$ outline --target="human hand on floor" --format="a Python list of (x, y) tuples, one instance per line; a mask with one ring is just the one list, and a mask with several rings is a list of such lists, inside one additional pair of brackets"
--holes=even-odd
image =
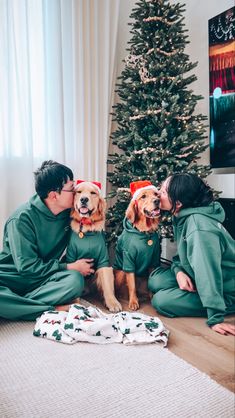
[(212, 330), (223, 335), (235, 335), (235, 325), (230, 324), (226, 323), (219, 323), (212, 326), (211, 327)]
[(94, 273), (95, 272), (93, 268), (92, 268), (94, 264), (94, 259), (81, 259), (72, 263), (68, 263), (67, 265), (67, 269), (70, 270), (75, 270), (79, 272), (84, 276), (88, 276)]
[(195, 289), (191, 279), (188, 275), (181, 271), (177, 273), (176, 278), (177, 281), (180, 289), (183, 290), (191, 292), (196, 292), (196, 289)]

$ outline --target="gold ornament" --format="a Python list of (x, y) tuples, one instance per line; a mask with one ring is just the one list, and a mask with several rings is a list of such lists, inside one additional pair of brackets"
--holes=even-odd
[(83, 239), (82, 238), (84, 237), (84, 233), (83, 232), (79, 232), (78, 236), (79, 234), (79, 238)]
[(153, 245), (153, 240), (149, 239), (147, 242), (148, 245), (151, 246)]

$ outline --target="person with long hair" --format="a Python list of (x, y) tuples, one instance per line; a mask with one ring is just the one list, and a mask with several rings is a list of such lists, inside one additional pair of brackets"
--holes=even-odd
[(149, 278), (148, 286), (153, 294), (152, 305), (160, 314), (170, 317), (181, 317), (185, 316), (198, 317), (207, 317), (207, 324), (215, 331), (224, 335), (230, 334), (235, 335), (235, 326), (224, 322), (225, 315), (235, 313), (235, 241), (221, 223), (225, 220), (225, 213), (219, 202), (214, 200), (213, 193), (210, 187), (197, 175), (184, 173), (176, 173), (167, 178), (164, 182), (159, 192), (160, 204), (160, 209), (170, 211), (173, 216), (173, 223), (174, 235), (177, 245), (177, 254), (173, 259), (171, 268), (166, 269), (159, 267), (153, 271)]

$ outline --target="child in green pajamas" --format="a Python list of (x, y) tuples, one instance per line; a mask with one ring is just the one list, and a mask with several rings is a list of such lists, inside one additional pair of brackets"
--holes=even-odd
[(158, 268), (149, 276), (149, 288), (154, 294), (152, 301), (154, 308), (163, 315), (171, 317), (190, 316), (207, 317), (207, 324), (215, 331), (223, 335), (230, 334), (235, 335), (235, 326), (224, 322), (224, 316), (235, 312), (235, 242), (222, 225), (225, 218), (224, 211), (219, 202), (213, 201), (213, 192), (197, 175), (180, 173), (171, 175), (163, 184), (159, 193), (160, 201), (160, 209), (171, 211), (173, 215), (173, 222), (174, 234), (177, 245), (178, 255), (174, 257), (171, 269)]
[(53, 161), (45, 161), (35, 173), (35, 188), (37, 193), (25, 204), (20, 207), (9, 217), (4, 228), (3, 249), (0, 255), (0, 317), (15, 320), (19, 319), (28, 320), (34, 320), (45, 311), (54, 310), (56, 306), (71, 302), (75, 298), (80, 296), (84, 287), (84, 276), (93, 273), (92, 260), (81, 259), (67, 264), (60, 261), (63, 253), (67, 245), (70, 234), (70, 209), (73, 205), (73, 173), (68, 167)]

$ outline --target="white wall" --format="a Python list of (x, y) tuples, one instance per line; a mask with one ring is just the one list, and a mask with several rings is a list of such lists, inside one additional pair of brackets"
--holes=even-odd
[[(198, 78), (191, 86), (195, 93), (204, 96), (204, 99), (200, 101), (197, 106), (197, 112), (209, 116), (209, 69), (208, 46), (208, 20), (220, 13), (234, 6), (234, 0), (179, 0), (179, 2), (185, 4), (185, 24), (188, 31), (189, 39), (190, 43), (186, 47), (185, 51), (189, 54), (191, 62), (198, 61), (198, 66), (192, 71)], [(133, 0), (120, 0), (120, 13), (118, 37), (118, 66), (117, 73), (119, 76), (124, 65), (121, 61), (128, 55), (124, 48), (128, 47), (127, 42), (130, 38), (130, 27), (126, 24), (131, 21), (129, 16), (136, 2)], [(217, 190), (222, 191), (221, 197), (235, 197), (235, 169), (217, 169), (209, 176), (208, 181), (211, 186)], [(202, 158), (202, 162), (209, 165), (209, 150), (206, 150)], [(209, 127), (207, 133), (208, 138), (206, 143), (209, 143)], [(171, 0), (172, 4), (176, 2)]]
[(117, 48), (117, 75), (118, 77), (121, 73), (122, 69), (124, 68), (124, 64), (122, 61), (127, 55), (128, 54), (126, 50), (128, 47), (127, 41), (131, 38), (130, 33), (130, 31), (131, 27), (127, 24), (133, 20), (129, 18), (129, 17), (133, 8), (135, 5), (136, 1), (132, 0), (120, 0), (119, 19), (118, 29)]

